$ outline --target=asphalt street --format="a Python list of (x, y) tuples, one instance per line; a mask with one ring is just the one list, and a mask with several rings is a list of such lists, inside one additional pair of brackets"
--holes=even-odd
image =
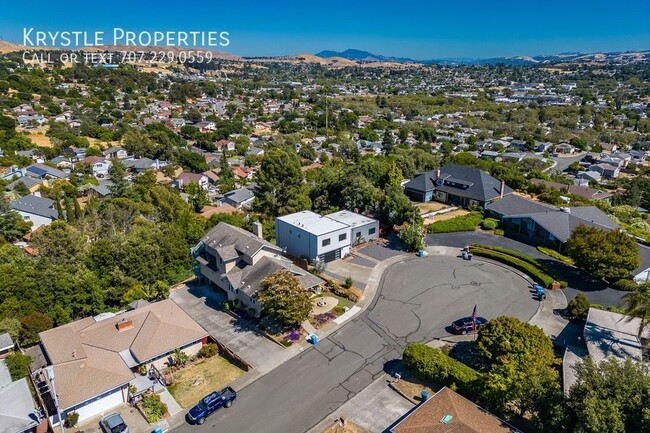
[(238, 399), (230, 409), (223, 409), (210, 417), (203, 426), (184, 425), (173, 431), (181, 433), (217, 431), (227, 433), (263, 432), (268, 433), (300, 433), (305, 432), (373, 382), (393, 360), (400, 358), (404, 345), (408, 342), (422, 342), (446, 335), (445, 327), (457, 318), (470, 315), (476, 303), (479, 315), (492, 318), (505, 313), (527, 321), (537, 309), (537, 302), (533, 300), (525, 279), (500, 266), (478, 260), (468, 261), (446, 256), (419, 258), (409, 258), (386, 269), (375, 298), (367, 310), (329, 336), (238, 392)]

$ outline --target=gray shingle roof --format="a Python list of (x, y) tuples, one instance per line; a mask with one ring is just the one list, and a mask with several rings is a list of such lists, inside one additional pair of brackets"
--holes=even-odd
[(17, 211), (20, 211), (54, 219), (58, 219), (58, 213), (56, 209), (54, 201), (49, 199), (32, 195), (28, 195), (16, 200), (11, 203), (11, 208)]
[(553, 208), (545, 212), (514, 214), (504, 216), (504, 218), (525, 217), (530, 218), (546, 230), (563, 243), (569, 239), (574, 229), (581, 225), (603, 229), (618, 229), (621, 227), (616, 223), (603, 212), (595, 206), (587, 206), (583, 207), (574, 207), (568, 208), (568, 212)]
[(227, 274), (228, 279), (233, 286), (249, 296), (253, 295), (259, 291), (261, 283), (264, 279), (275, 272), (284, 269), (288, 270), (296, 276), (300, 282), (304, 289), (308, 289), (321, 284), (323, 280), (296, 266), (286, 259), (280, 258), (273, 258), (266, 256), (259, 259), (253, 266), (245, 266), (239, 269), (235, 269)]
[(42, 180), (33, 178), (28, 176), (24, 176), (24, 177), (17, 179), (6, 186), (4, 190), (12, 191), (21, 183), (27, 187), (27, 188), (31, 188), (35, 186), (43, 183)]
[[(405, 188), (423, 192), (437, 190), (464, 197), (480, 201), (488, 201), (500, 196), (500, 186), (501, 182), (487, 173), (477, 168), (453, 164), (449, 164), (440, 168), (440, 180), (443, 181), (441, 185), (436, 185), (437, 177), (437, 170), (434, 170), (419, 174), (413, 179), (405, 184)], [(513, 192), (512, 188), (505, 186), (504, 194), (509, 194)], [(454, 185), (450, 184), (454, 181)], [(466, 189), (462, 188), (466, 185)]]
[(556, 209), (550, 205), (545, 204), (535, 201), (530, 200), (514, 194), (510, 194), (491, 203), (487, 207), (488, 210), (496, 213), (502, 216), (517, 215), (521, 214), (545, 212), (548, 211), (555, 211)]
[(10, 349), (14, 347), (14, 343), (9, 334), (9, 333), (4, 332), (6, 333), (0, 333), (0, 351), (5, 350)]
[(0, 388), (0, 433), (12, 433), (23, 432), (37, 426), (34, 404), (27, 381), (27, 379), (23, 378), (4, 387)]
[(239, 204), (243, 203), (248, 200), (254, 198), (254, 193), (249, 188), (240, 188), (229, 192), (224, 195), (224, 200), (235, 204)]
[(243, 229), (222, 222), (218, 224), (205, 235), (202, 239), (203, 243), (214, 249), (231, 246), (239, 253), (249, 256), (260, 250), (264, 246), (275, 250), (281, 253), (282, 249), (266, 241)]

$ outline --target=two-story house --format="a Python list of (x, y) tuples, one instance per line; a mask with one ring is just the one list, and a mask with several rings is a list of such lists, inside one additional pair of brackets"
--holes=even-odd
[(261, 289), (261, 283), (264, 279), (275, 272), (284, 269), (288, 270), (298, 278), (304, 289), (311, 290), (315, 289), (323, 283), (321, 279), (298, 267), (282, 255), (283, 249), (266, 241), (262, 237), (262, 228), (260, 223), (255, 223), (256, 235), (243, 229), (235, 227), (226, 223), (219, 223), (202, 238), (200, 243), (192, 250), (198, 264), (197, 272), (200, 277), (207, 280), (226, 293), (229, 300), (237, 302), (240, 309), (247, 310), (251, 315), (259, 317), (263, 307), (257, 300), (257, 295)]

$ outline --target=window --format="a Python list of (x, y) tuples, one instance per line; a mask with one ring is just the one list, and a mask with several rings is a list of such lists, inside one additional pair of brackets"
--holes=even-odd
[(357, 232), (356, 235), (357, 240), (359, 238), (361, 238), (361, 232)]
[(329, 238), (325, 239), (323, 239), (322, 242), (322, 247), (323, 247), (327, 246), (331, 244), (331, 239)]
[(375, 234), (376, 230), (376, 229), (377, 228), (373, 227), (368, 230), (368, 234), (371, 235)]
[(340, 234), (339, 237), (339, 242), (342, 241), (346, 240), (347, 239), (347, 235), (345, 232), (344, 234)]

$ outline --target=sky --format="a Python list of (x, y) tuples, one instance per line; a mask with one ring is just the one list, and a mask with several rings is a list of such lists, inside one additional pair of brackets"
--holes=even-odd
[(485, 58), (507, 56), (556, 54), (564, 52), (627, 51), (650, 49), (650, 0), (550, 0), (506, 1), (502, 0), (422, 1), (352, 1), (330, 0), (322, 1), (266, 0), (159, 1), (128, 0), (89, 1), (71, 0), (31, 0), (27, 2), (13, 1), (3, 5), (0, 17), (0, 40), (23, 44), (23, 28), (56, 32), (68, 31), (105, 32), (105, 39), (112, 39), (114, 28), (143, 32), (166, 31), (201, 31), (228, 32), (230, 43), (221, 51), (244, 56), (269, 56), (314, 53), (324, 50), (359, 49), (382, 55), (423, 59), (458, 57)]

